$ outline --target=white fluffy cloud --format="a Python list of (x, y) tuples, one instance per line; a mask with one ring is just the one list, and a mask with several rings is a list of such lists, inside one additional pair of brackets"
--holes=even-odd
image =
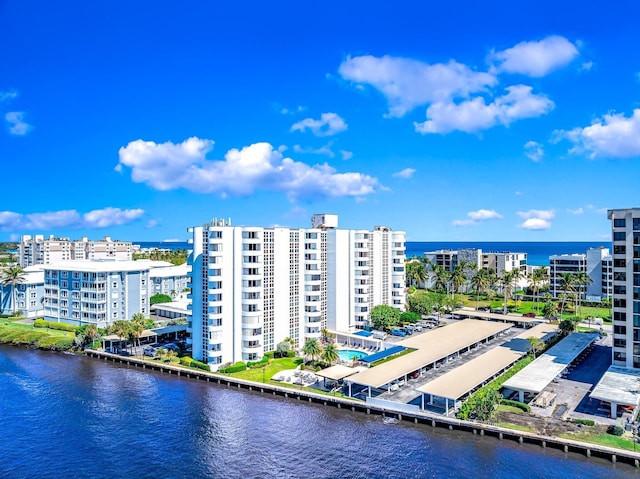
[(567, 212), (574, 215), (580, 215), (584, 214), (584, 209), (581, 207), (578, 208), (573, 210), (571, 209), (567, 209)]
[(530, 159), (535, 162), (539, 162), (543, 158), (544, 154), (544, 150), (542, 144), (534, 141), (528, 141), (524, 146), (525, 151), (525, 155)]
[(345, 150), (339, 150), (341, 156), (344, 161), (351, 159), (353, 156), (353, 152)]
[(293, 146), (293, 152), (301, 154), (310, 154), (325, 155), (331, 158), (335, 158), (335, 154), (331, 148), (332, 144), (331, 142), (319, 148), (303, 147), (297, 144)]
[(530, 211), (518, 212), (517, 214), (526, 221), (519, 225), (521, 228), (531, 230), (547, 230), (552, 226), (551, 221), (555, 216), (555, 212), (552, 210), (528, 210)]
[(141, 209), (131, 209), (123, 210), (119, 208), (108, 207), (103, 209), (93, 210), (82, 215), (76, 210), (63, 210), (51, 212), (23, 214), (7, 211), (0, 212), (0, 231), (25, 230), (47, 230), (59, 228), (103, 228), (130, 223), (140, 218), (145, 212)]
[(583, 128), (579, 127), (569, 131), (558, 131), (554, 132), (556, 140), (566, 138), (575, 145), (571, 152), (586, 153), (592, 158), (602, 157), (607, 158), (628, 158), (640, 156), (640, 109), (634, 109), (632, 116), (628, 118), (621, 114), (608, 114), (597, 120), (591, 125)]
[(290, 199), (319, 197), (361, 197), (375, 192), (379, 185), (376, 178), (357, 172), (338, 173), (334, 168), (327, 164), (309, 166), (305, 163), (286, 158), (268, 143), (257, 143), (240, 149), (230, 149), (223, 160), (207, 160), (206, 155), (213, 149), (214, 141), (192, 137), (179, 144), (168, 142), (160, 144), (151, 141), (135, 140), (119, 150), (120, 161), (115, 170), (122, 171), (124, 167), (130, 167), (132, 181), (146, 184), (155, 189), (168, 190), (182, 188), (201, 193), (216, 193), (222, 196), (247, 196), (259, 189), (286, 193)]
[(475, 71), (463, 64), (452, 61), (445, 63), (430, 64), (406, 58), (388, 56), (378, 57), (368, 55), (348, 58), (339, 66), (339, 73), (345, 79), (360, 84), (367, 84), (378, 90), (386, 97), (389, 107), (389, 116), (400, 117), (419, 106), (436, 102), (445, 102), (453, 98), (466, 98), (472, 93), (483, 91), (497, 83), (496, 77), (488, 73)]
[(560, 36), (549, 36), (540, 41), (525, 41), (505, 50), (492, 53), (490, 59), (494, 64), (492, 71), (499, 73), (515, 73), (535, 77), (541, 77), (570, 63), (579, 53), (575, 45), (565, 38)]
[(414, 126), (417, 132), (424, 134), (435, 133), (445, 134), (457, 130), (471, 133), (490, 128), (497, 124), (508, 126), (512, 122), (520, 119), (536, 117), (546, 114), (554, 108), (554, 103), (544, 95), (532, 93), (532, 87), (524, 85), (506, 87), (507, 93), (501, 97), (497, 97), (492, 103), (486, 104), (484, 98), (478, 97), (458, 103), (449, 102), (443, 103), (434, 103), (427, 108), (427, 121), (420, 123), (414, 121)]
[(414, 168), (406, 168), (393, 174), (394, 177), (404, 178), (406, 179), (411, 178), (416, 171)]
[(13, 90), (9, 90), (7, 91), (0, 91), (0, 103), (3, 102), (8, 101), (17, 97), (18, 95), (17, 91)]
[(320, 119), (307, 118), (291, 125), (291, 132), (297, 131), (304, 132), (308, 129), (316, 136), (331, 136), (343, 131), (347, 130), (348, 126), (343, 118), (342, 118), (334, 112), (322, 113)]
[(476, 211), (471, 211), (467, 213), (467, 219), (457, 220), (452, 220), (452, 225), (457, 226), (472, 226), (484, 221), (492, 219), (501, 219), (503, 216), (494, 210), (480, 209)]
[(27, 134), (32, 128), (29, 124), (24, 121), (24, 112), (13, 111), (6, 113), (5, 118), (6, 121), (9, 125), (9, 130), (11, 134), (21, 136)]

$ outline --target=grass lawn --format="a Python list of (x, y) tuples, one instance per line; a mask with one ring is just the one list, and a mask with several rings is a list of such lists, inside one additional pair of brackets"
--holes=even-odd
[(504, 428), (521, 431), (528, 432), (534, 432), (536, 431), (532, 428), (528, 426), (510, 423), (508, 422), (499, 422), (495, 424), (497, 425)]
[(26, 324), (18, 323), (12, 320), (0, 320), (0, 330), (33, 331), (37, 331), (46, 332), (49, 336), (64, 337), (75, 337), (75, 333), (57, 330), (46, 328), (34, 328), (34, 326), (30, 324)]
[(515, 406), (505, 405), (502, 404), (498, 406), (498, 411), (508, 412), (515, 413), (521, 413), (525, 412), (523, 410)]
[(282, 370), (287, 370), (296, 369), (302, 362), (302, 358), (299, 358), (286, 358), (272, 359), (269, 364), (262, 368), (248, 369), (244, 371), (229, 374), (229, 376), (257, 382), (263, 382), (263, 369), (265, 382), (270, 382), (270, 378)]
[[(571, 434), (562, 434), (560, 437), (579, 441), (632, 451), (634, 450), (634, 443), (631, 439), (604, 433), (593, 433), (583, 432), (585, 433)], [(640, 451), (640, 446), (636, 446)]]

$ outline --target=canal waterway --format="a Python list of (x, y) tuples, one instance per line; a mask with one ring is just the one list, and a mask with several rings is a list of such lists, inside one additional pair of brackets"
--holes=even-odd
[(591, 478), (640, 477), (640, 472), (630, 466), (534, 446), (407, 423), (385, 425), (379, 416), (373, 416), (166, 375), (80, 356), (0, 346), (0, 478), (205, 478), (421, 478)]

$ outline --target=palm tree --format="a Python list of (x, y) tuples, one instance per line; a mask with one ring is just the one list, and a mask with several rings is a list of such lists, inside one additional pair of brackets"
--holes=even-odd
[(538, 351), (542, 350), (543, 346), (544, 348), (544, 343), (540, 338), (533, 336), (530, 337), (526, 339), (529, 343), (529, 348), (530, 352), (532, 352), (534, 359), (536, 356)]
[(322, 347), (318, 340), (314, 338), (307, 339), (303, 348), (303, 353), (307, 356), (311, 358), (312, 362), (316, 362), (314, 360), (322, 354)]
[(534, 298), (534, 308), (537, 312), (537, 307), (538, 297), (542, 284), (548, 280), (548, 273), (546, 267), (542, 266), (541, 267), (535, 268), (530, 275), (529, 278), (530, 283), (533, 290)]
[(449, 274), (442, 265), (433, 265), (432, 269), (434, 276), (434, 289), (441, 291), (446, 290), (447, 285), (449, 281)]
[(119, 337), (121, 344), (126, 336), (127, 336), (129, 328), (129, 322), (124, 320), (118, 320), (113, 323), (111, 327), (112, 333)]
[(585, 295), (587, 286), (588, 286), (594, 282), (589, 275), (584, 271), (579, 271), (575, 276), (575, 283), (578, 289), (578, 294), (576, 298), (576, 315), (578, 316), (579, 299), (584, 299), (583, 296)]
[(0, 283), (4, 286), (10, 286), (12, 293), (12, 312), (15, 316), (16, 311), (18, 310), (17, 305), (17, 285), (23, 283), (26, 279), (24, 271), (21, 266), (11, 266), (4, 269), (0, 278)]
[(485, 269), (480, 269), (482, 270), (477, 271), (475, 275), (471, 278), (471, 282), (472, 286), (475, 291), (476, 295), (476, 309), (478, 306), (479, 296), (480, 292), (485, 292), (489, 285), (490, 275), (489, 271)]
[(85, 329), (85, 337), (87, 341), (87, 343), (93, 345), (94, 340), (98, 337), (99, 333), (97, 326), (94, 324), (88, 324), (86, 328)]
[(135, 348), (137, 340), (138, 349), (140, 346), (140, 339), (141, 335), (144, 330), (144, 324), (138, 320), (131, 320), (127, 331), (127, 335), (132, 342)]
[(334, 343), (329, 343), (324, 346), (324, 349), (321, 355), (322, 359), (331, 365), (333, 365), (339, 358), (338, 349)]
[(574, 292), (575, 292), (575, 278), (576, 278), (574, 274), (565, 272), (561, 274), (560, 280), (560, 284), (559, 288), (564, 292), (561, 296), (562, 298), (562, 302), (560, 318), (562, 321), (562, 317), (564, 310), (565, 302), (568, 296)]
[(449, 278), (451, 285), (452, 295), (458, 293), (462, 285), (465, 284), (467, 279), (465, 271), (467, 262), (463, 260), (459, 264), (455, 266)]

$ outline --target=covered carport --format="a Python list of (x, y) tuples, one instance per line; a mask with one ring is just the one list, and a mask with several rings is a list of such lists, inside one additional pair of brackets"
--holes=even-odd
[(401, 341), (398, 345), (407, 348), (415, 350), (404, 355), (354, 375), (345, 380), (349, 387), (348, 395), (353, 397), (353, 385), (360, 386), (366, 390), (366, 397), (372, 397), (373, 390), (385, 388), (390, 393), (393, 381), (399, 380), (406, 381), (409, 375), (422, 372), (437, 366), (439, 362), (444, 362), (489, 341), (510, 329), (511, 325), (469, 319), (454, 323)]
[(638, 370), (615, 366), (611, 366), (596, 385), (590, 397), (610, 404), (611, 418), (617, 418), (618, 406), (634, 409), (640, 404), (640, 380), (638, 377)]
[(518, 392), (519, 402), (525, 402), (525, 393), (539, 394), (558, 376), (586, 349), (600, 336), (590, 333), (571, 333), (535, 360), (504, 383), (502, 387)]
[(323, 385), (327, 388), (327, 380), (329, 380), (337, 383), (345, 378), (358, 373), (358, 369), (353, 368), (342, 365), (335, 365), (328, 368), (319, 371), (314, 374), (323, 378)]
[(422, 409), (426, 409), (427, 404), (433, 406), (443, 402), (445, 415), (449, 415), (450, 410), (456, 410), (460, 404), (460, 400), (502, 373), (522, 357), (522, 352), (499, 346), (418, 388), (421, 393)]
[(464, 309), (460, 309), (453, 312), (454, 315), (493, 321), (509, 322), (519, 327), (528, 328), (532, 327), (543, 322), (547, 322), (547, 320), (541, 317), (533, 318), (525, 317), (521, 315), (493, 313), (489, 312)]

